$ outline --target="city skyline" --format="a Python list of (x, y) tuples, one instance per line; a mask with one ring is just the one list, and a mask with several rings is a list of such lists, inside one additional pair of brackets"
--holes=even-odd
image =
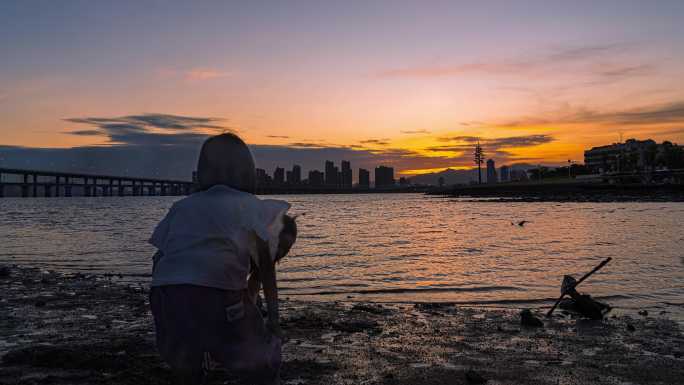
[[(388, 187), (393, 186), (397, 182), (394, 178), (394, 168), (382, 165), (378, 165), (374, 169), (374, 179), (370, 179), (371, 171), (361, 167), (357, 168), (356, 178), (351, 166), (351, 162), (346, 160), (340, 160), (340, 167), (335, 166), (335, 161), (331, 160), (326, 160), (322, 171), (316, 168), (304, 170), (308, 175), (307, 179), (302, 177), (303, 173), (301, 165), (296, 164), (292, 164), (292, 169), (288, 170), (280, 166), (276, 166), (271, 176), (267, 169), (256, 167), (257, 183), (262, 186), (307, 185), (322, 187), (326, 186), (347, 189), (355, 187), (368, 188), (372, 186), (379, 187)], [(380, 184), (376, 183), (379, 179)]]
[[(85, 171), (101, 160), (120, 166), (127, 157), (141, 160), (150, 176), (162, 173), (168, 157), (194, 163), (199, 144), (208, 135), (227, 130), (235, 131), (251, 145), (263, 168), (304, 158), (311, 165), (336, 156), (358, 164), (388, 164), (403, 176), (470, 167), (469, 146), (478, 137), (487, 153), (499, 164), (524, 162), (563, 165), (567, 159), (580, 159), (585, 148), (618, 141), (619, 136), (684, 142), (684, 52), (683, 2), (663, 1), (646, 5), (639, 2), (496, 2), (480, 5), (432, 1), (431, 6), (416, 2), (362, 3), (349, 6), (311, 2), (283, 5), (213, 3), (197, 5), (173, 1), (140, 3), (129, 1), (110, 3), (67, 1), (55, 3), (8, 1), (0, 4), (0, 53), (5, 60), (0, 71), (0, 165), (21, 165), (29, 157), (35, 166), (63, 165)], [(115, 173), (135, 172), (123, 165)], [(178, 176), (189, 171), (178, 164)]]

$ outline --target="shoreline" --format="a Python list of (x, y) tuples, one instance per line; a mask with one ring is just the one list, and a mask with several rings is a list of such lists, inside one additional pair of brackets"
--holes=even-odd
[[(470, 383), (465, 374), (472, 369), (493, 384), (621, 383), (674, 384), (684, 377), (684, 337), (677, 323), (661, 316), (615, 316), (599, 322), (573, 319), (559, 312), (551, 320), (541, 317), (546, 327), (529, 329), (521, 326), (518, 311), (474, 308), (444, 303), (428, 303), (383, 305), (364, 302), (318, 302), (286, 300), (281, 302), (282, 327), (289, 340), (283, 346), (282, 384), (415, 384)], [(48, 272), (35, 268), (7, 266), (0, 273), (0, 384), (42, 384), (53, 383), (86, 384), (165, 384), (171, 381), (171, 372), (160, 360), (154, 347), (154, 331), (145, 287), (116, 284), (104, 276)], [(235, 383), (227, 372), (217, 369), (210, 372), (210, 384)]]
[(570, 182), (553, 182), (537, 183), (530, 182), (526, 183), (508, 183), (486, 184), (467, 186), (454, 186), (433, 191), (426, 194), (446, 198), (456, 198), (476, 202), (519, 202), (523, 203), (536, 202), (577, 202), (588, 203), (621, 202), (684, 202), (684, 185), (679, 184), (665, 185), (617, 184)]

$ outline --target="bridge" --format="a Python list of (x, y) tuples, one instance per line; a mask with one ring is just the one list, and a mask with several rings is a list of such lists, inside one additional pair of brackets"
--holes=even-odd
[(61, 196), (70, 197), (75, 192), (80, 195), (89, 197), (102, 196), (148, 196), (187, 195), (193, 192), (195, 188), (195, 183), (188, 181), (148, 178), (144, 178), (104, 175), (62, 172), (4, 168), (0, 168), (0, 198), (10, 194), (10, 190), (14, 190), (17, 196), (26, 197), (57, 197)]

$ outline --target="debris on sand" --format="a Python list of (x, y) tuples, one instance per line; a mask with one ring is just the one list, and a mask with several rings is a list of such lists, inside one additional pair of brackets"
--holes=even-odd
[(639, 311), (638, 314), (645, 317), (649, 315), (649, 314), (647, 310), (641, 310), (643, 311)]
[(544, 325), (542, 321), (540, 319), (533, 315), (530, 309), (525, 309), (521, 311), (520, 316), (520, 324), (525, 327), (543, 327)]
[(465, 377), (468, 383), (471, 384), (485, 384), (488, 380), (482, 376), (482, 375), (475, 371), (471, 369), (465, 373)]
[(9, 267), (5, 266), (0, 266), (0, 278), (6, 278), (10, 276), (11, 275), (11, 271)]
[(611, 310), (610, 306), (594, 300), (588, 295), (582, 295), (576, 291), (577, 286), (601, 269), (613, 259), (609, 257), (603, 261), (589, 272), (577, 280), (573, 277), (569, 275), (565, 275), (561, 284), (560, 297), (546, 314), (547, 317), (551, 317), (555, 309), (563, 300), (565, 296), (570, 296), (574, 302), (573, 306), (577, 312), (588, 318), (596, 320), (602, 320), (605, 315)]
[(593, 299), (590, 295), (580, 294), (575, 291), (570, 294), (572, 298), (565, 299), (560, 303), (559, 307), (564, 310), (583, 317), (596, 320), (600, 320), (604, 318), (607, 313), (609, 313), (612, 308), (606, 304)]

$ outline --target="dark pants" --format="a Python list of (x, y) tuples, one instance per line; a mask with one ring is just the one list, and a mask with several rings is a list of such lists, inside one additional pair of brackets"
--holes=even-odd
[(245, 292), (229, 291), (192, 285), (171, 285), (151, 288), (150, 301), (155, 323), (157, 346), (161, 356), (173, 369), (185, 372), (194, 372), (201, 371), (205, 353), (209, 353), (212, 359), (224, 365), (227, 370), (245, 375), (260, 382), (272, 382), (278, 378), (281, 359), (281, 342), (277, 337), (271, 336), (265, 327), (263, 319), (257, 307), (249, 300)]

